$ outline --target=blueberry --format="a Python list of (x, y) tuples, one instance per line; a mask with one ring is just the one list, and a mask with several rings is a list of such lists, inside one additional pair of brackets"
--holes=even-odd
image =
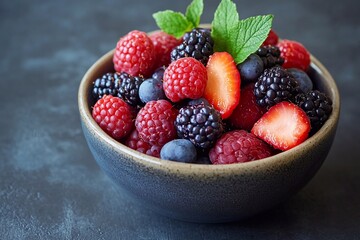
[(241, 79), (244, 84), (257, 81), (259, 76), (261, 75), (264, 69), (264, 65), (263, 62), (260, 57), (256, 54), (251, 54), (245, 61), (240, 64), (236, 65), (240, 73)]
[(165, 72), (165, 67), (159, 67), (159, 69), (158, 67), (152, 75), (152, 78), (154, 79), (161, 80), (159, 81), (163, 80), (164, 70)]
[(142, 83), (139, 88), (139, 96), (140, 100), (144, 103), (146, 103), (153, 100), (165, 99), (165, 93), (164, 93), (162, 81), (157, 79), (149, 78)]
[(185, 139), (175, 139), (165, 144), (162, 148), (160, 152), (160, 156), (162, 160), (163, 159), (180, 162), (191, 163), (195, 162), (197, 158), (197, 152), (195, 147), (189, 140)]
[(307, 74), (307, 73), (299, 69), (295, 68), (291, 68), (287, 70), (298, 82), (300, 90), (305, 93), (307, 93), (312, 90), (313, 90), (313, 85), (312, 81), (308, 75)]

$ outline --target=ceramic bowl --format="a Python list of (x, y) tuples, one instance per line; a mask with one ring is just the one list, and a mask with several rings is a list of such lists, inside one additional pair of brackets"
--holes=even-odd
[(297, 147), (264, 159), (251, 162), (226, 165), (206, 165), (183, 163), (164, 160), (143, 154), (129, 148), (110, 137), (96, 124), (91, 115), (91, 107), (94, 102), (91, 97), (91, 86), (93, 81), (104, 74), (113, 70), (112, 58), (114, 51), (112, 50), (99, 59), (87, 72), (81, 82), (78, 94), (78, 103), (83, 131), (89, 147), (100, 168), (120, 187), (122, 192), (126, 192), (143, 206), (169, 217), (181, 220), (195, 222), (225, 222), (239, 220), (254, 215), (272, 207), (284, 201), (304, 187), (320, 168), (330, 150), (336, 131), (340, 109), (340, 102), (339, 93), (335, 82), (327, 70), (315, 57), (311, 56), (311, 65), (310, 74), (317, 88), (327, 93), (333, 101), (333, 111), (329, 118), (319, 131)]

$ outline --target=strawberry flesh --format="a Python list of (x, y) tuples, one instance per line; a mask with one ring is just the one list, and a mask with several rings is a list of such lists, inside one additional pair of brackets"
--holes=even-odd
[(307, 139), (311, 127), (309, 119), (305, 112), (301, 108), (294, 104), (289, 102), (284, 101), (277, 104), (270, 108), (254, 125), (251, 132), (259, 138), (263, 140), (271, 145), (275, 148), (284, 151), (292, 148), (298, 145)]
[(240, 87), (241, 83), (240, 74), (237, 68), (233, 58), (229, 53), (225, 52), (215, 52), (210, 58), (207, 65), (207, 71), (208, 79), (204, 94), (204, 97), (215, 109), (219, 111), (223, 119), (225, 119), (229, 117), (238, 104), (240, 99)]

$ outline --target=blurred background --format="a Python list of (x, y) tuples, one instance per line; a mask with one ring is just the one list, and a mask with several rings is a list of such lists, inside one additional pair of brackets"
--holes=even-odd
[[(82, 77), (90, 66), (102, 55), (114, 48), (119, 38), (134, 29), (148, 32), (157, 29), (152, 13), (167, 9), (184, 12), (190, 1), (104, 0), (100, 1), (64, 0), (45, 1), (1, 0), (0, 5), (0, 236), (4, 239), (229, 239), (360, 239), (360, 140), (360, 110), (358, 106), (360, 99), (360, 27), (359, 2), (351, 0), (334, 1), (336, 0), (272, 1), (248, 0), (235, 1), (241, 18), (263, 14), (275, 15), (273, 27), (280, 37), (299, 41), (326, 66), (338, 84), (342, 100), (341, 118), (333, 147), (320, 171), (303, 190), (284, 204), (262, 214), (241, 222), (225, 224), (198, 224), (175, 221), (155, 214), (136, 205), (121, 192), (115, 186), (100, 170), (91, 155), (82, 134), (77, 106), (77, 90)], [(205, 7), (201, 22), (210, 23), (219, 1), (204, 0)]]

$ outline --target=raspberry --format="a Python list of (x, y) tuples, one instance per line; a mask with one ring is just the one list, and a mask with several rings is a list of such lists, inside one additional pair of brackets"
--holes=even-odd
[(170, 56), (172, 49), (181, 44), (182, 40), (181, 39), (177, 39), (174, 37), (166, 33), (161, 31), (156, 31), (158, 32), (155, 32), (149, 36), (152, 41), (154, 45), (155, 55), (155, 61), (156, 59), (155, 68), (156, 68), (169, 65), (171, 61)]
[(310, 64), (310, 55), (306, 48), (300, 43), (295, 41), (287, 40), (283, 40), (278, 43), (278, 46), (281, 53), (281, 57), (284, 58), (284, 63), (282, 66), (285, 68), (297, 68), (302, 70), (305, 71), (307, 70)]
[(230, 132), (225, 133), (216, 143), (214, 147), (210, 150), (209, 154), (210, 160), (213, 164), (227, 164), (247, 162), (264, 158), (268, 157), (272, 155), (272, 148), (267, 144), (263, 141), (259, 139), (254, 135), (244, 130), (235, 130)]
[(137, 130), (135, 128), (127, 138), (125, 142), (125, 145), (133, 149), (145, 154), (156, 157), (160, 157), (160, 152), (162, 147), (159, 145), (152, 145), (146, 142), (141, 139)]
[(240, 102), (234, 110), (229, 118), (231, 125), (236, 128), (245, 130), (250, 131), (257, 120), (265, 113), (266, 109), (260, 106), (256, 102), (256, 98), (254, 94), (254, 83), (249, 83), (241, 89), (240, 97), (241, 95)]
[(141, 109), (137, 115), (135, 123), (136, 128), (140, 136), (144, 141), (153, 145), (163, 145), (176, 137), (176, 130), (174, 124), (175, 118), (176, 120), (177, 111), (168, 100), (158, 100), (156, 101), (150, 101)]
[(262, 45), (263, 46), (272, 45), (276, 45), (278, 42), (279, 38), (275, 31), (271, 29), (268, 35), (268, 36)]
[(190, 57), (184, 57), (186, 58), (181, 58), (171, 63), (165, 71), (163, 80), (165, 95), (173, 102), (177, 102), (185, 98), (196, 99), (202, 96), (206, 86), (207, 80), (207, 71), (203, 64), (195, 59)]
[(130, 106), (121, 99), (110, 95), (105, 95), (104, 97), (98, 100), (95, 104), (93, 108), (92, 115), (94, 119), (99, 125), (103, 130), (115, 139), (118, 140), (128, 135), (132, 129), (133, 125), (132, 116), (132, 112)]
[(117, 72), (125, 72), (133, 76), (143, 75), (147, 77), (152, 73), (154, 65), (154, 61), (155, 55), (154, 46), (151, 40), (145, 32), (135, 30), (130, 32), (119, 40), (117, 43), (113, 58), (114, 67)]

